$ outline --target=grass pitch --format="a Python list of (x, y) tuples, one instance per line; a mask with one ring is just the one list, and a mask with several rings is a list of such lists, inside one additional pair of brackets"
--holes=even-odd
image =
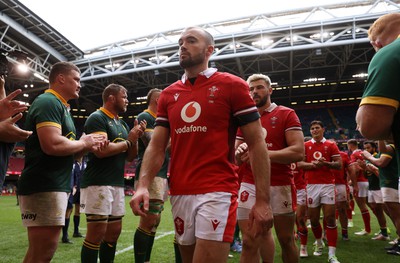
[[(0, 196), (0, 263), (17, 263), (22, 262), (28, 245), (26, 229), (22, 226), (19, 208), (16, 204), (16, 196)], [(351, 262), (356, 263), (382, 262), (389, 263), (399, 262), (400, 257), (386, 254), (384, 247), (388, 246), (388, 242), (371, 240), (372, 234), (368, 236), (355, 236), (354, 232), (360, 231), (363, 225), (359, 210), (356, 210), (356, 214), (353, 218), (354, 224), (354, 228), (349, 228), (349, 233), (350, 241), (341, 241), (340, 227), (339, 225), (338, 230), (337, 258), (343, 263)], [(161, 223), (158, 229), (154, 246), (152, 253), (151, 262), (156, 263), (174, 263), (173, 238), (173, 223), (170, 208), (170, 203), (167, 201), (162, 217)], [(118, 242), (115, 262), (134, 262), (133, 249), (133, 236), (138, 223), (139, 218), (133, 215), (130, 209), (129, 204), (130, 197), (126, 197), (126, 215), (123, 220), (123, 229)], [(72, 238), (73, 224), (71, 219), (69, 235), (74, 244), (66, 244), (60, 243), (52, 262), (57, 263), (71, 263), (80, 262), (80, 252), (83, 238)], [(327, 262), (327, 248), (325, 248), (323, 256), (317, 257), (312, 255), (313, 249), (312, 244), (314, 240), (311, 230), (309, 232), (309, 242), (308, 249), (309, 257), (304, 259), (300, 259), (300, 262), (308, 263)], [(371, 211), (371, 217), (372, 233), (379, 232), (377, 221)], [(85, 235), (86, 229), (85, 216), (81, 215), (80, 231)], [(276, 246), (275, 263), (281, 263), (279, 243)], [(229, 263), (239, 262), (240, 254), (232, 252), (233, 257), (228, 260)], [(395, 233), (393, 225), (387, 217), (389, 227), (394, 237)]]

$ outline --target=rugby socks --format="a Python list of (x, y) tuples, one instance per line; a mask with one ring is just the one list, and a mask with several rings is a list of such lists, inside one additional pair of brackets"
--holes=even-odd
[(381, 234), (385, 237), (389, 236), (388, 235), (388, 232), (387, 227), (383, 227), (385, 228), (380, 228)]
[(74, 233), (79, 233), (79, 232), (80, 216), (74, 215), (73, 219), (74, 225)]
[(100, 245), (100, 249), (99, 254), (100, 262), (114, 262), (116, 247), (117, 243), (115, 242), (107, 242), (103, 240)]
[(65, 224), (62, 228), (62, 240), (67, 240), (68, 238), (68, 231), (70, 220), (70, 218), (65, 218)]
[(91, 243), (85, 240), (84, 239), (83, 245), (81, 251), (81, 262), (84, 263), (97, 263), (98, 256), (100, 245), (98, 244)]
[(175, 259), (175, 263), (182, 263), (182, 260), (179, 248), (179, 246), (176, 240), (176, 237), (174, 237), (173, 246), (174, 244)]
[(149, 258), (150, 256), (151, 251), (150, 252), (147, 250), (151, 250), (154, 243), (155, 233), (146, 231), (141, 228), (138, 227), (135, 233), (133, 242), (134, 244), (134, 252), (135, 262), (140, 263), (146, 262), (146, 258), (148, 254)]
[(151, 234), (152, 238), (148, 241), (151, 241), (149, 242), (146, 254), (146, 258), (145, 262), (150, 262), (150, 259), (153, 246), (156, 233), (157, 232), (151, 232)]
[(328, 246), (331, 247), (336, 247), (337, 239), (338, 235), (337, 230), (337, 226), (328, 226), (327, 224), (326, 231), (326, 237), (328, 241)]
[(314, 235), (317, 240), (321, 240), (322, 238), (322, 228), (320, 224), (317, 225), (319, 226), (313, 227), (312, 225), (312, 231)]
[(308, 237), (308, 229), (306, 228), (301, 228), (298, 230), (298, 234), (300, 238), (300, 244), (303, 245), (307, 245)]
[(369, 233), (371, 232), (370, 219), (370, 214), (368, 209), (361, 211), (362, 217), (364, 223), (365, 229), (365, 231)]

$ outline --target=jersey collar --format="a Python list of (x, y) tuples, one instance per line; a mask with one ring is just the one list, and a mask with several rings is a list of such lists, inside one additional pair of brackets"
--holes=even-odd
[(59, 93), (52, 89), (48, 89), (44, 91), (46, 92), (44, 93), (50, 93), (57, 97), (68, 109), (70, 105), (67, 102)]
[(271, 103), (271, 104), (267, 109), (263, 110), (267, 112), (272, 112), (277, 106), (277, 104), (275, 103)]
[(114, 119), (119, 119), (119, 116), (118, 115), (116, 116), (113, 115), (110, 111), (103, 107), (100, 107), (99, 110), (101, 111), (109, 117), (109, 118)]
[[(324, 143), (326, 140), (326, 138), (322, 137), (324, 138), (319, 142)], [(316, 142), (313, 138), (311, 139), (312, 143), (314, 143), (315, 145)]]
[(158, 117), (155, 115), (157, 114), (153, 112), (149, 109), (147, 109), (143, 111), (148, 113), (155, 118)]
[[(208, 78), (210, 78), (216, 71), (217, 73), (217, 69), (215, 68), (207, 68), (207, 69), (199, 73), (199, 75), (203, 75)], [(186, 75), (187, 74), (184, 74), (181, 79), (182, 83), (185, 84), (185, 83), (188, 78)]]

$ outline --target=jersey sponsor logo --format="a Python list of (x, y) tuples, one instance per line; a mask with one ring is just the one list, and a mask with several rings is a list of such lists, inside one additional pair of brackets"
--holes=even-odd
[(211, 220), (212, 225), (214, 230), (214, 232), (219, 225), (220, 223), (220, 221), (216, 219), (212, 219), (214, 220)]
[(313, 153), (313, 158), (316, 160), (318, 160), (322, 158), (322, 153), (318, 151), (317, 151)]
[(241, 192), (240, 197), (240, 201), (243, 202), (247, 202), (249, 195), (250, 194), (246, 191), (242, 191), (244, 192)]
[(35, 221), (35, 220), (37, 216), (37, 214), (35, 213), (21, 213), (21, 219), (24, 220), (28, 220)]
[(176, 217), (174, 220), (175, 227), (176, 231), (179, 235), (182, 235), (184, 232), (184, 222), (180, 217)]
[[(194, 101), (191, 101), (184, 106), (181, 111), (181, 117), (183, 121), (187, 123), (191, 123), (197, 120), (199, 117), (201, 113), (201, 108), (200, 104)], [(188, 133), (199, 132), (207, 132), (207, 128), (206, 126), (184, 125), (183, 127), (177, 128), (175, 130), (176, 134)]]
[(201, 108), (200, 104), (194, 101), (191, 101), (184, 106), (181, 111), (181, 117), (185, 122), (190, 123), (191, 123), (197, 120), (201, 113)]
[(296, 163), (291, 163), (290, 166), (291, 171), (292, 170), (296, 170), (297, 166)]

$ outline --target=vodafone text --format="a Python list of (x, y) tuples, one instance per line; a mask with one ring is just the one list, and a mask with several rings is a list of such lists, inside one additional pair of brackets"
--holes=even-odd
[(207, 132), (207, 127), (205, 126), (193, 126), (195, 125), (186, 126), (186, 125), (181, 128), (175, 129), (176, 134), (186, 133), (199, 132)]

